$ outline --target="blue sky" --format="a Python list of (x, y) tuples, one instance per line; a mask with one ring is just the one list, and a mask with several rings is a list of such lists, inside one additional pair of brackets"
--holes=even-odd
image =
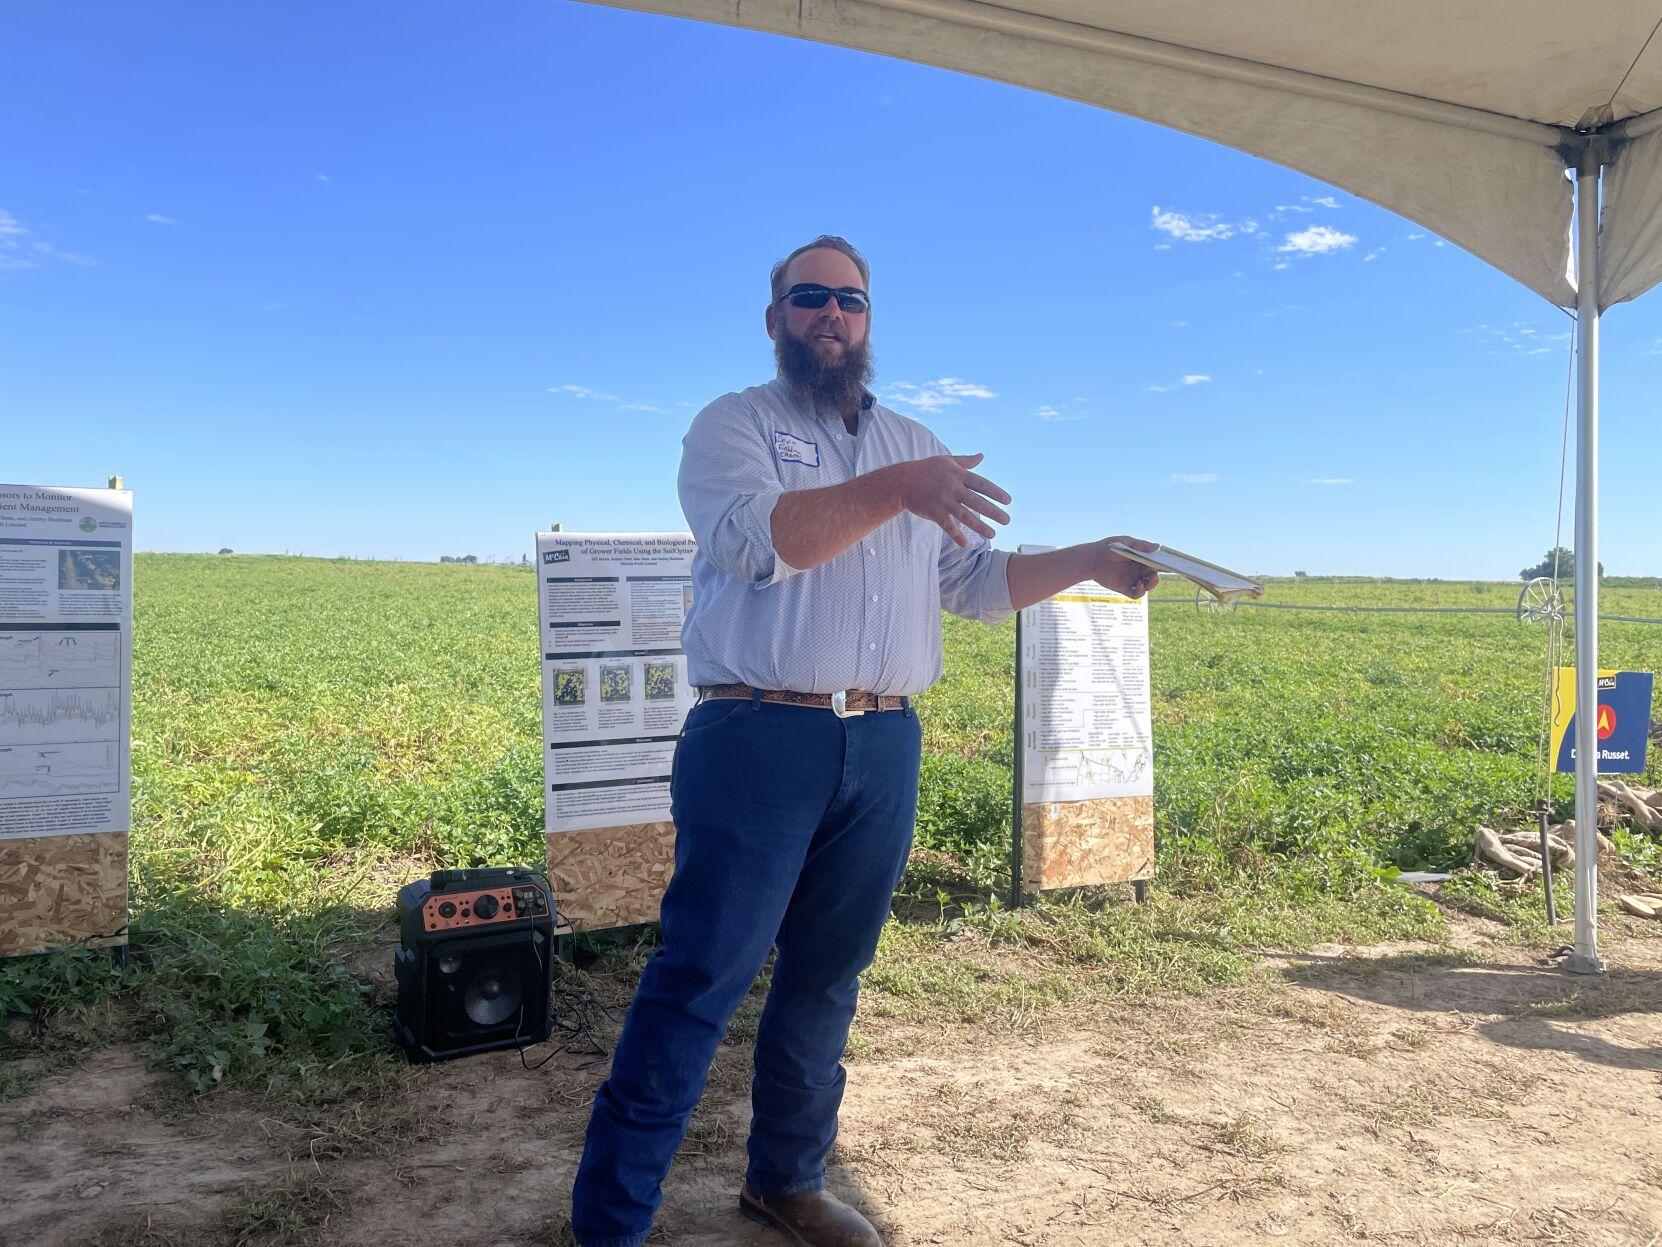
[[(0, 108), (9, 121), (0, 185), (0, 480), (77, 485), (120, 471), (135, 491), (140, 545), (157, 550), (234, 549), (430, 559), (447, 553), (518, 559), (536, 528), (681, 528), (673, 484), (682, 429), (703, 402), (772, 375), (762, 318), (768, 265), (819, 231), (844, 233), (872, 260), (878, 391), (898, 410), (920, 417), (1015, 496), (1006, 544), (1138, 533), (1248, 571), (1506, 578), (1551, 544), (1570, 323), (1568, 316), (1415, 225), (1295, 173), (1173, 132), (1016, 88), (838, 49), (557, 0), (467, 8), (429, 3), (122, 5), (15, 6), (0, 31)], [(1662, 443), (1653, 400), (1662, 371), (1662, 295), (1605, 317), (1601, 553), (1612, 574), (1661, 574), (1655, 483)]]

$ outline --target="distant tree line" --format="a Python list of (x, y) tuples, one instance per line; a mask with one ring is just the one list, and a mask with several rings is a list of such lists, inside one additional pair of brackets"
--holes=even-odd
[[(1522, 569), (1519, 574), (1521, 579), (1528, 580), (1540, 577), (1551, 577), (1556, 573), (1560, 580), (1568, 581), (1574, 579), (1575, 567), (1573, 551), (1562, 546), (1547, 551), (1542, 560), (1533, 566)], [(1598, 575), (1601, 580), (1606, 572), (1601, 561), (1598, 566)]]

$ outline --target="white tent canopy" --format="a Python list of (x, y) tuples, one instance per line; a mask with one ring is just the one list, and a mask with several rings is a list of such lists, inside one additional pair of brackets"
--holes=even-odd
[[(1662, 37), (1662, 3), (1627, 0), (1258, 0), (1250, 5), (1191, 0), (600, 0), (606, 3), (815, 40), (962, 71), (1111, 109), (1226, 144), (1310, 174), (1425, 225), (1556, 304), (1577, 309), (1579, 377), (1577, 550), (1577, 939), (1572, 968), (1596, 971), (1596, 746), (1590, 748), (1597, 666), (1596, 499), (1597, 322), (1603, 308), (1638, 296), (1662, 279)], [(1578, 198), (1583, 209), (1574, 241), (1571, 216)]]

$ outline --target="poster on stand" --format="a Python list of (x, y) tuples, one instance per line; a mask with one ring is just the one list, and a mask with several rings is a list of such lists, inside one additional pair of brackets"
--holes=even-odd
[[(1021, 698), (1022, 804), (1071, 802), (1153, 795), (1153, 747), (1149, 673), (1148, 607), (1146, 600), (1133, 600), (1086, 580), (1022, 611), (1017, 673)], [(1039, 551), (1023, 546), (1022, 553)]]
[(669, 766), (682, 723), (694, 700), (679, 636), (691, 603), (694, 539), (690, 533), (546, 533), (537, 535), (537, 569), (541, 637), (547, 832), (642, 825), (669, 820)]
[(0, 484), (0, 841), (128, 831), (130, 824), (130, 738), (132, 531), (132, 495), (124, 490)]

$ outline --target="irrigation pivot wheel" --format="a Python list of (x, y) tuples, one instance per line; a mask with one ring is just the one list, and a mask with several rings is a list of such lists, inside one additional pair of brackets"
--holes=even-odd
[(1238, 600), (1233, 599), (1226, 603), (1220, 601), (1204, 588), (1196, 586), (1195, 605), (1198, 612), (1208, 614), (1235, 613), (1238, 605)]
[(1551, 577), (1536, 577), (1526, 582), (1519, 597), (1516, 614), (1520, 623), (1535, 623), (1562, 620), (1566, 613), (1564, 598), (1562, 592), (1556, 588)]

